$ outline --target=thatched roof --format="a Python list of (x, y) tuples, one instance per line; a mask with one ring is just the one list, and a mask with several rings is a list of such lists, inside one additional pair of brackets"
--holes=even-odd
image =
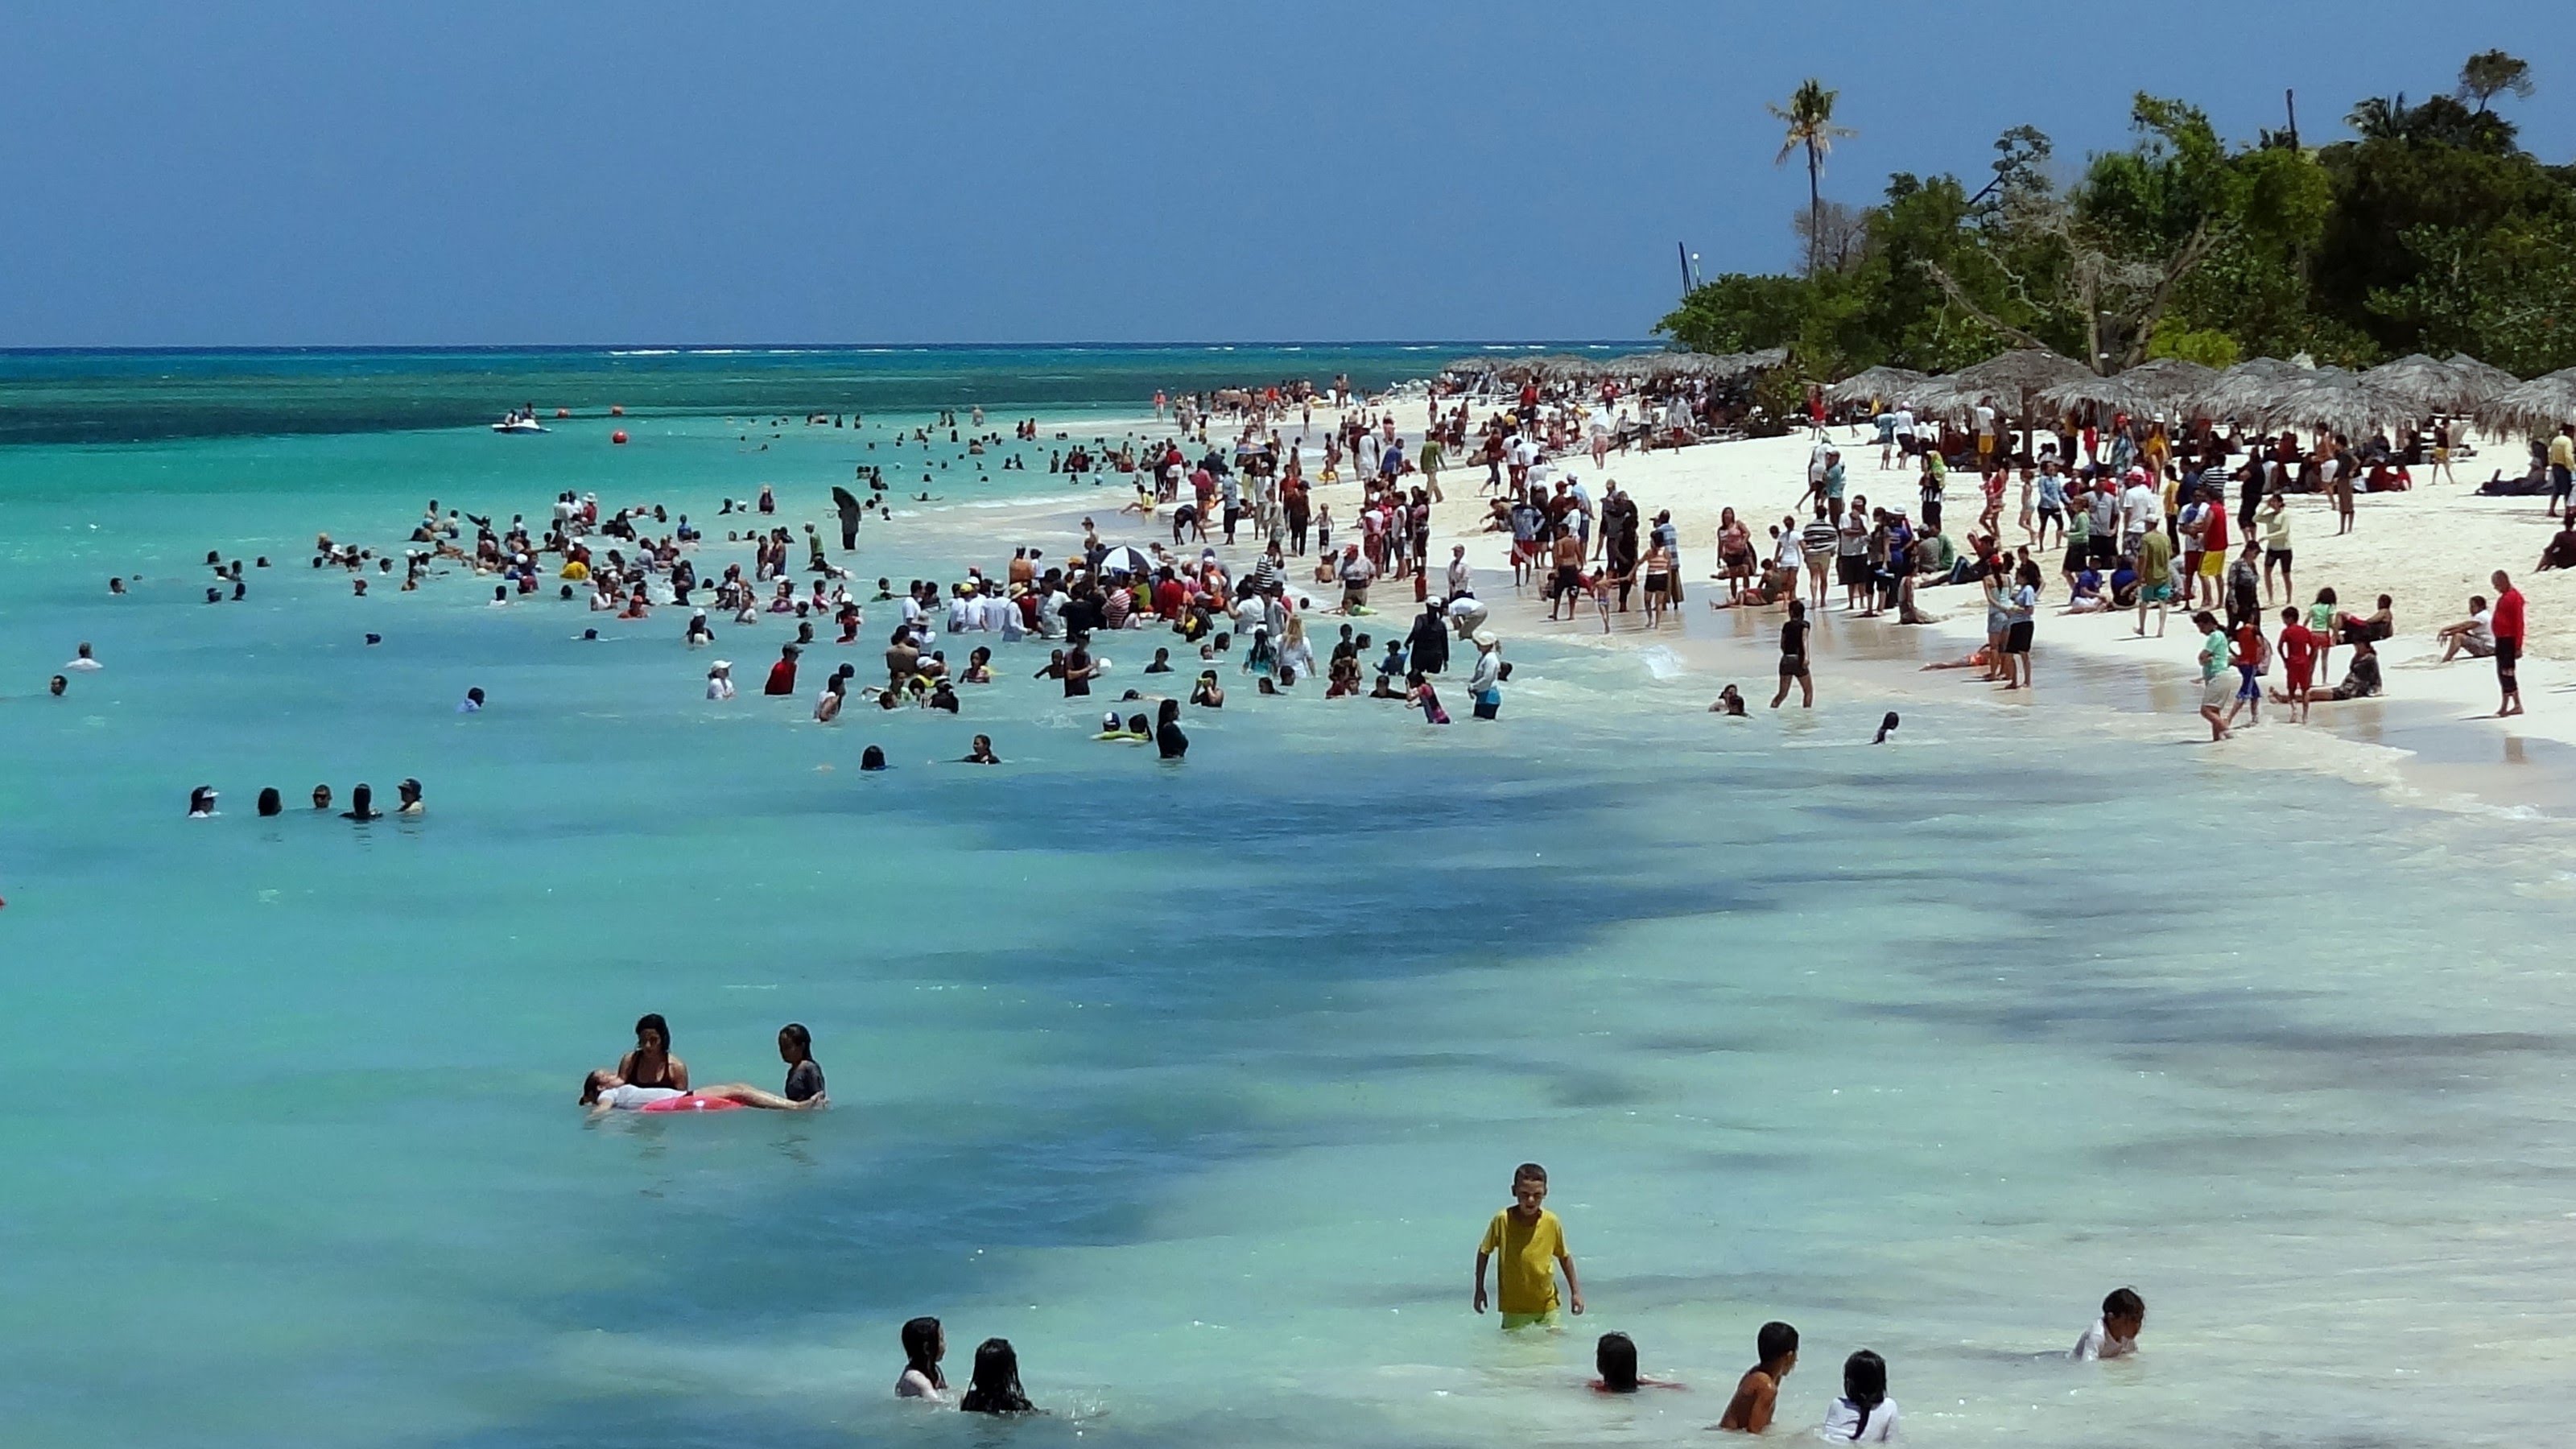
[(2025, 348), (2008, 352), (1935, 380), (1946, 383), (1954, 393), (1987, 396), (2023, 412), (2043, 389), (2093, 375), (2082, 364), (2043, 349)]
[(2179, 357), (2149, 360), (2126, 370), (2120, 376), (2160, 399), (2167, 409), (2188, 410), (2188, 405), (2220, 377), (2219, 371)]
[(2037, 399), (2054, 411), (2073, 411), (2088, 408), (2104, 413), (2122, 413), (2142, 417), (2152, 416), (2167, 405), (2166, 396), (2130, 372), (2105, 377), (2087, 375), (2043, 389)]
[(2237, 364), (2223, 372), (2191, 402), (2198, 412), (2215, 420), (2247, 422), (2257, 419), (2266, 405), (2278, 397), (2288, 386), (2311, 371), (2294, 363), (2265, 356)]
[(1868, 368), (1823, 390), (1828, 402), (1840, 404), (1871, 401), (1877, 399), (1895, 399), (1904, 391), (1927, 380), (1926, 375), (1910, 369), (1888, 366)]
[(2272, 398), (2259, 411), (2259, 423), (2267, 429), (2291, 427), (2332, 432), (2351, 437), (2364, 437), (2376, 428), (2404, 423), (2421, 415), (2414, 400), (2359, 373), (2336, 367), (2323, 367), (2279, 387)]
[(2576, 421), (2576, 366), (2536, 378), (2499, 392), (2476, 409), (2475, 418), (2481, 430), (2535, 436), (2556, 431), (2560, 426)]
[(2362, 377), (2394, 395), (2412, 400), (2418, 415), (2468, 412), (2514, 383), (2510, 374), (2462, 355), (2457, 361), (2443, 361), (2418, 353), (2367, 370)]
[(2462, 353), (2456, 353), (2445, 360), (2445, 365), (2461, 378), (2465, 387), (2476, 391), (2476, 401), (2467, 405), (2461, 411), (2473, 411), (2475, 406), (2519, 384), (2521, 380), (2513, 373), (2503, 368), (2488, 364)]

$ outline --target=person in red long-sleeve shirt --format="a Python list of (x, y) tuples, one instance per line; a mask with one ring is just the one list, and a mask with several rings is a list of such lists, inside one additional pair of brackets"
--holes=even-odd
[(2524, 713), (2518, 689), (2517, 665), (2525, 639), (2525, 599), (2504, 571), (2497, 570), (2490, 579), (2499, 594), (2491, 618), (2490, 627), (2495, 639), (2494, 656), (2501, 695), (2498, 718)]

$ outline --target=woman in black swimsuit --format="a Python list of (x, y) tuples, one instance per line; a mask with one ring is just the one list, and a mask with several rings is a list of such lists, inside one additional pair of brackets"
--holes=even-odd
[(659, 1013), (649, 1013), (638, 1019), (635, 1028), (637, 1047), (620, 1059), (615, 1074), (628, 1085), (649, 1088), (670, 1088), (685, 1092), (690, 1088), (686, 1064), (669, 1053), (670, 1037), (665, 1019)]

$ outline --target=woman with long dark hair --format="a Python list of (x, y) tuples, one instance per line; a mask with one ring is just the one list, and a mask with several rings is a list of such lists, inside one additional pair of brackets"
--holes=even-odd
[(977, 1348), (970, 1384), (959, 1406), (968, 1413), (1007, 1414), (1038, 1412), (1021, 1389), (1015, 1351), (1005, 1338), (989, 1338)]
[(925, 1316), (907, 1321), (901, 1328), (901, 1342), (908, 1362), (895, 1387), (895, 1397), (921, 1399), (934, 1403), (946, 1403), (948, 1388), (939, 1364), (945, 1350), (944, 1330), (939, 1319)]

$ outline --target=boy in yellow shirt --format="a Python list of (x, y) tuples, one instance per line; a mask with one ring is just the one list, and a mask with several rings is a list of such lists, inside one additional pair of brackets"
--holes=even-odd
[(1542, 1207), (1549, 1185), (1544, 1167), (1526, 1162), (1516, 1169), (1512, 1189), (1515, 1204), (1498, 1212), (1492, 1220), (1476, 1254), (1473, 1304), (1479, 1315), (1487, 1310), (1486, 1272), (1489, 1259), (1501, 1255), (1496, 1284), (1504, 1330), (1513, 1330), (1532, 1325), (1558, 1329), (1555, 1269), (1562, 1264), (1571, 1311), (1578, 1316), (1585, 1310), (1574, 1261), (1566, 1249), (1559, 1219)]

